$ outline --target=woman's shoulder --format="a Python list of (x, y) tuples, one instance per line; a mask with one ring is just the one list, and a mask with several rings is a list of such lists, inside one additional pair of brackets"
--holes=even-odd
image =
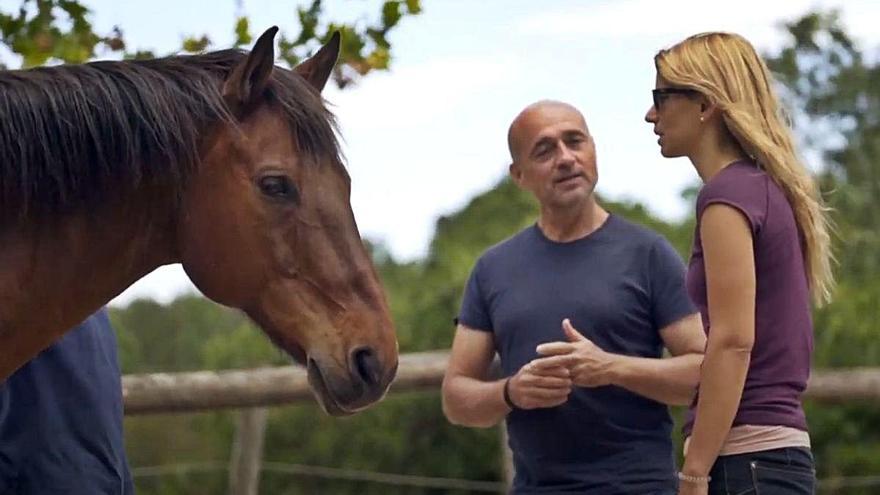
[(706, 183), (701, 189), (697, 199), (698, 203), (718, 199), (725, 199), (739, 201), (766, 200), (766, 188), (769, 176), (752, 161), (739, 161), (727, 165)]
[(741, 211), (748, 219), (754, 230), (758, 228), (766, 215), (767, 205), (769, 176), (752, 161), (737, 161), (725, 167), (703, 186), (697, 198), (697, 213), (700, 217), (703, 211), (712, 204), (720, 203), (733, 207)]
[(767, 173), (761, 169), (758, 165), (751, 161), (744, 160), (731, 163), (722, 169), (703, 186), (698, 197), (707, 197), (722, 194), (734, 194), (753, 191), (754, 188), (765, 184), (768, 177)]

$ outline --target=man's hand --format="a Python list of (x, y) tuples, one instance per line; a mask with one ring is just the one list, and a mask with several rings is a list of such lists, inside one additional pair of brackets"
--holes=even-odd
[(572, 382), (567, 364), (569, 358), (565, 356), (552, 356), (533, 360), (524, 366), (509, 380), (509, 394), (512, 401), (516, 406), (522, 409), (549, 408), (560, 405), (567, 401), (572, 386)]
[(597, 387), (612, 384), (612, 378), (611, 372), (614, 362), (615, 356), (604, 351), (591, 341), (578, 332), (571, 324), (569, 319), (564, 319), (561, 325), (569, 342), (553, 342), (539, 345), (536, 352), (543, 356), (551, 357), (570, 356), (568, 362), (572, 381), (576, 386), (587, 387)]

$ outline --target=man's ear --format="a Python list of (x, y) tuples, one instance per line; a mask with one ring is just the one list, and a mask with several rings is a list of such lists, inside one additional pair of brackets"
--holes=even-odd
[(509, 173), (512, 180), (519, 186), (521, 186), (522, 172), (521, 168), (516, 162), (512, 162), (509, 166)]

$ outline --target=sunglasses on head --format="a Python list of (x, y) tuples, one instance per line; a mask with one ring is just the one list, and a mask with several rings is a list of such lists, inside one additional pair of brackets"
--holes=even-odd
[(686, 88), (678, 88), (671, 87), (667, 88), (657, 88), (652, 90), (652, 96), (655, 109), (659, 110), (662, 104), (669, 96), (674, 94), (691, 95), (699, 94), (697, 90)]

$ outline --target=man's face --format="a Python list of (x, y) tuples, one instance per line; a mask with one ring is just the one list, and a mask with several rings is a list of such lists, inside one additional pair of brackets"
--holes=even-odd
[(580, 206), (591, 197), (597, 181), (597, 172), (595, 146), (582, 115), (575, 109), (565, 105), (547, 104), (528, 109), (516, 119), (512, 131), (512, 148), (514, 161), (510, 169), (513, 180), (522, 188), (532, 193), (543, 207), (564, 209)]

